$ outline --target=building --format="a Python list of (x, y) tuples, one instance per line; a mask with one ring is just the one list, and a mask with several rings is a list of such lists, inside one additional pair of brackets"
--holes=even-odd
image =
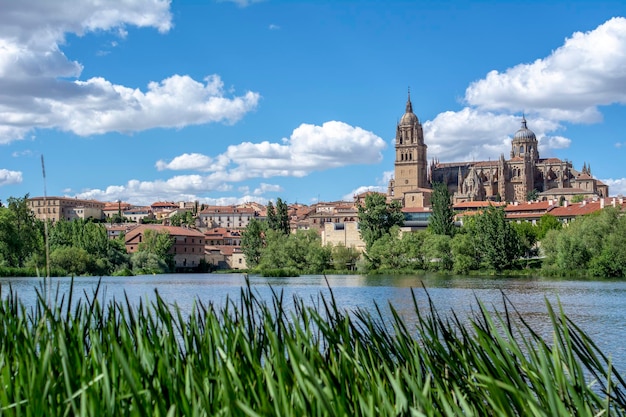
[(82, 200), (74, 198), (60, 197), (34, 197), (27, 200), (28, 207), (38, 220), (48, 220), (55, 222), (62, 219), (70, 221), (76, 219), (91, 219), (101, 220), (103, 217), (103, 211), (105, 207), (105, 203), (93, 200)]
[(504, 155), (493, 161), (459, 162), (441, 163), (433, 160), (428, 168), (426, 164), (427, 152), (421, 124), (413, 111), (409, 93), (405, 112), (396, 127), (394, 178), (389, 183), (387, 195), (388, 199), (401, 201), (403, 207), (426, 207), (430, 205), (430, 192), (433, 183), (437, 182), (446, 184), (455, 203), (478, 201), (492, 201), (525, 202), (532, 196), (542, 200), (571, 201), (576, 195), (580, 198), (599, 198), (608, 196), (608, 186), (592, 176), (590, 167), (584, 164), (581, 171), (576, 170), (571, 162), (553, 158), (540, 158), (537, 137), (533, 131), (528, 128), (526, 118), (522, 117), (521, 128), (514, 134), (511, 144), (510, 159), (505, 159)]
[(176, 268), (181, 269), (194, 268), (200, 265), (200, 262), (205, 259), (205, 238), (202, 232), (189, 228), (151, 224), (139, 225), (126, 233), (125, 238), (125, 245), (128, 253), (134, 253), (139, 249), (139, 245), (143, 242), (146, 230), (153, 230), (160, 233), (167, 233), (175, 240), (170, 251), (173, 256)]
[(250, 207), (222, 206), (210, 206), (203, 209), (198, 215), (201, 227), (214, 228), (242, 229), (246, 228), (251, 219), (258, 217), (258, 213), (254, 208)]

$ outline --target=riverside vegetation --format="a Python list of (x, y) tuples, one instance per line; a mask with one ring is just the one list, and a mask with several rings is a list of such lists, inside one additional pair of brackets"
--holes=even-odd
[(547, 306), (552, 326), (552, 340), (547, 341), (527, 325), (504, 298), (504, 314), (490, 313), (481, 305), (469, 319), (453, 315), (441, 316), (433, 305), (421, 312), (414, 292), (413, 298), (417, 324), (409, 327), (394, 308), (383, 318), (383, 310), (343, 312), (331, 295), (309, 304), (296, 297), (288, 303), (278, 291), (267, 302), (256, 297), (249, 285), (241, 290), (240, 298), (228, 300), (222, 307), (197, 303), (190, 313), (169, 305), (157, 295), (155, 301), (134, 306), (128, 301), (99, 304), (97, 288), (92, 296), (74, 300), (71, 293), (49, 305), (47, 294), (40, 294), (38, 303), (27, 311), (14, 293), (4, 294), (0, 307), (0, 414), (4, 416), (116, 415), (195, 416), (223, 415), (242, 416), (396, 416), (400, 415), (429, 416), (621, 416), (626, 415), (625, 382), (598, 347), (560, 310)]
[[(528, 273), (545, 275), (584, 276), (603, 278), (626, 278), (626, 217), (622, 216), (619, 208), (607, 207), (599, 212), (578, 218), (566, 227), (550, 214), (543, 215), (537, 224), (508, 222), (501, 207), (489, 207), (474, 216), (467, 216), (462, 227), (456, 227), (447, 187), (435, 183), (432, 198), (433, 210), (428, 229), (423, 232), (401, 234), (399, 226), (405, 221), (397, 203), (388, 204), (383, 194), (371, 193), (359, 208), (359, 223), (366, 250), (364, 254), (352, 247), (322, 245), (319, 235), (313, 229), (290, 233), (286, 202), (278, 198), (276, 205), (268, 204), (266, 221), (252, 220), (242, 234), (242, 249), (251, 272), (267, 275), (285, 275), (358, 272), (395, 274), (428, 271), (459, 274), (482, 273)], [(174, 271), (173, 258), (170, 249), (173, 243), (167, 234), (148, 230), (137, 251), (131, 255), (126, 253), (123, 237), (108, 240), (104, 224), (88, 220), (75, 220), (48, 224), (51, 275), (124, 275), (165, 273)], [(25, 198), (9, 198), (7, 207), (0, 207), (0, 276), (40, 276), (46, 269), (44, 224), (35, 218), (28, 208)], [(206, 272), (209, 266), (205, 263), (198, 268), (198, 272)], [(193, 224), (193, 218), (184, 220)]]

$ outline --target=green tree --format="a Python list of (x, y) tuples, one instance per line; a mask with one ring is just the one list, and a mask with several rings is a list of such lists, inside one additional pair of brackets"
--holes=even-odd
[(355, 266), (358, 259), (360, 258), (361, 254), (354, 246), (346, 247), (342, 242), (332, 248), (331, 255), (332, 262), (335, 270), (339, 271), (348, 270), (353, 270)]
[(276, 208), (277, 226), (277, 230), (285, 234), (290, 234), (290, 224), (289, 220), (288, 207), (286, 203), (281, 198), (277, 198)]
[(427, 231), (423, 246), (426, 260), (425, 265), (426, 269), (438, 271), (450, 271), (453, 267), (453, 263), (451, 243), (452, 239), (450, 236), (446, 235), (435, 234)]
[(584, 201), (584, 195), (576, 195), (572, 197), (571, 202), (572, 203), (579, 203), (583, 201)]
[(143, 233), (142, 241), (138, 246), (138, 251), (154, 254), (159, 259), (164, 261), (171, 269), (173, 266), (173, 256), (170, 251), (174, 243), (173, 238), (166, 232), (162, 232), (151, 229), (146, 229)]
[(506, 219), (504, 209), (500, 207), (489, 206), (485, 211), (475, 216), (476, 238), (477, 244), (481, 251), (481, 257), (486, 267), (500, 271), (511, 267), (516, 259), (522, 254), (520, 240), (518, 235)]
[(453, 260), (453, 264), (452, 269), (454, 273), (461, 274), (466, 274), (470, 271), (479, 269), (480, 265), (480, 257), (477, 250), (474, 234), (470, 233), (457, 233), (455, 235), (450, 243), (451, 252)]
[(526, 257), (529, 257), (534, 248), (537, 241), (537, 236), (540, 229), (536, 226), (526, 221), (518, 223), (514, 222), (510, 224), (518, 235), (521, 247), (521, 251), (525, 254)]
[(12, 213), (13, 229), (16, 237), (10, 239), (11, 249), (13, 253), (11, 257), (16, 267), (23, 267), (27, 259), (35, 253), (43, 249), (43, 225), (35, 216), (28, 206), (28, 193), (22, 198), (9, 197), (7, 200), (7, 208)]
[(77, 275), (92, 274), (96, 268), (95, 257), (84, 249), (70, 246), (61, 246), (53, 250), (50, 254), (50, 262), (52, 268), (59, 268), (71, 275)]
[(562, 225), (558, 218), (550, 214), (543, 214), (537, 223), (538, 230), (537, 231), (537, 240), (541, 240), (545, 237), (549, 230), (560, 230), (562, 227)]
[(434, 183), (431, 204), (432, 202), (432, 214), (430, 217), (428, 227), (433, 233), (443, 235), (453, 236), (455, 230), (454, 221), (454, 212), (451, 197), (448, 189), (446, 185), (442, 183)]
[(389, 232), (392, 227), (396, 225), (401, 226), (404, 222), (404, 216), (401, 211), (401, 207), (399, 201), (394, 201), (390, 204), (387, 204), (385, 195), (378, 193), (371, 193), (366, 196), (364, 205), (358, 204), (358, 211), (360, 234), (366, 245), (366, 250), (370, 249), (374, 242)]
[(252, 218), (245, 229), (242, 233), (241, 246), (246, 259), (246, 263), (249, 268), (254, 268), (259, 264), (264, 245), (264, 238), (267, 228), (267, 224), (254, 218)]
[(272, 201), (269, 201), (266, 208), (266, 216), (267, 222), (269, 229), (274, 230), (278, 230), (279, 228), (279, 223), (277, 215), (276, 210)]
[(535, 201), (538, 199), (539, 195), (539, 191), (537, 189), (533, 189), (529, 191), (528, 192), (526, 195), (526, 201)]
[(139, 251), (132, 254), (131, 259), (131, 263), (134, 274), (157, 274), (169, 272), (170, 268), (164, 259), (158, 257), (156, 254), (145, 251)]

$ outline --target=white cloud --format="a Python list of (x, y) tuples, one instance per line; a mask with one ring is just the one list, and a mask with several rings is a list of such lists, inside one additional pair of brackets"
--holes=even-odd
[(618, 196), (616, 195), (626, 196), (626, 178), (620, 178), (616, 179), (604, 179), (600, 180), (609, 186), (609, 192), (611, 196)]
[(259, 187), (255, 189), (253, 193), (255, 196), (259, 196), (269, 192), (279, 192), (283, 191), (283, 188), (279, 185), (263, 183), (261, 183)]
[(342, 197), (342, 201), (354, 201), (354, 196), (369, 191), (379, 192), (386, 193), (388, 188), (388, 182), (392, 179), (394, 175), (394, 171), (384, 171), (381, 178), (377, 179), (377, 185), (362, 186), (358, 187)]
[(491, 71), (486, 78), (472, 83), (466, 91), (465, 99), (467, 103), (483, 110), (490, 110), (519, 112), (531, 110), (553, 120), (576, 122), (595, 122), (601, 119), (597, 106), (615, 103), (626, 103), (626, 73), (623, 69), (626, 65), (626, 18), (616, 17), (586, 33), (576, 32), (549, 56), (529, 64), (520, 64), (503, 72)]
[(157, 161), (158, 169), (195, 169), (201, 171), (211, 171), (213, 179), (235, 182), (251, 178), (268, 178), (278, 176), (288, 176), (303, 177), (314, 171), (320, 171), (355, 164), (372, 164), (382, 161), (381, 151), (387, 146), (382, 139), (374, 134), (359, 127), (354, 127), (342, 122), (330, 121), (320, 126), (303, 124), (294, 130), (290, 138), (286, 138), (280, 143), (266, 141), (258, 143), (246, 142), (228, 147), (225, 153), (214, 158), (199, 154), (184, 154), (174, 158), (171, 162)]
[(618, 148), (626, 147), (626, 142), (617, 142), (616, 144), (615, 142), (615, 147)]
[(279, 30), (280, 28), (280, 26), (275, 24), (270, 24), (269, 27), (270, 30)]
[[(98, 189), (84, 190), (76, 195), (80, 198), (90, 198), (105, 201), (114, 201), (118, 199), (129, 201), (145, 201), (162, 199), (175, 200), (183, 200), (199, 194), (215, 191), (228, 191), (232, 189), (232, 183), (279, 176), (303, 177), (315, 171), (320, 171), (353, 164), (371, 164), (379, 162), (382, 158), (381, 150), (387, 146), (382, 139), (371, 132), (336, 121), (329, 121), (320, 126), (303, 124), (294, 130), (289, 138), (283, 139), (281, 143), (262, 142), (258, 143), (246, 142), (236, 145), (229, 146), (224, 154), (212, 157), (196, 153), (187, 153), (177, 156), (170, 161), (158, 160), (155, 165), (158, 170), (193, 170), (204, 172), (204, 175), (178, 175), (166, 180), (146, 181), (132, 180), (121, 186), (110, 186), (103, 190)], [(262, 182), (251, 194), (255, 198), (265, 193), (283, 191), (280, 186)], [(240, 191), (248, 193), (250, 188), (243, 186)]]
[(160, 171), (168, 169), (171, 170), (204, 170), (211, 165), (213, 160), (209, 157), (198, 153), (192, 153), (190, 154), (186, 153), (176, 157), (168, 163), (160, 159), (156, 164), (157, 169)]
[(20, 184), (23, 180), (22, 176), (22, 172), (18, 171), (13, 171), (5, 169), (0, 169), (0, 186), (16, 184)]
[[(511, 140), (515, 133), (521, 126), (521, 118), (517, 116), (483, 111), (467, 107), (457, 112), (448, 111), (439, 114), (431, 121), (425, 121), (424, 128), (425, 142), (428, 146), (428, 157), (437, 159), (442, 162), (457, 161), (477, 161), (498, 158), (502, 153), (508, 159), (511, 148)], [(540, 153), (549, 153), (553, 149), (561, 149), (569, 146), (570, 139), (560, 136), (554, 136), (547, 134), (562, 127), (557, 122), (537, 116), (528, 118), (527, 126), (537, 135)]]
[(240, 96), (227, 97), (219, 75), (211, 75), (199, 82), (186, 75), (176, 74), (162, 80), (149, 82), (145, 90), (114, 84), (101, 77), (79, 80), (83, 67), (79, 62), (68, 59), (61, 49), (66, 33), (82, 34), (99, 30), (112, 31), (122, 38), (127, 35), (126, 25), (157, 28), (161, 32), (167, 32), (172, 26), (169, 0), (108, 1), (84, 0), (50, 2), (31, 0), (15, 2), (4, 2), (0, 15), (0, 90), (4, 93), (0, 102), (0, 110), (3, 116), (0, 126), (0, 144), (23, 138), (30, 131), (37, 128), (55, 128), (84, 136), (114, 131), (131, 132), (158, 127), (177, 127), (215, 122), (234, 123), (257, 106), (260, 96), (255, 92), (247, 92)]

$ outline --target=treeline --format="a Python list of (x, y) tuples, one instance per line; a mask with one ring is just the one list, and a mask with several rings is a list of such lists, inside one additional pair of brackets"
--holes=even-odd
[[(169, 272), (174, 270), (173, 256), (168, 252), (174, 243), (168, 234), (151, 230), (147, 230), (137, 252), (130, 254), (126, 252), (123, 235), (114, 239), (109, 239), (105, 225), (99, 222), (79, 219), (71, 221), (61, 220), (57, 222), (45, 224), (34, 216), (27, 204), (28, 194), (23, 198), (8, 198), (6, 206), (0, 207), (0, 276), (45, 276), (49, 273), (53, 276), (82, 275), (132, 275)], [(48, 238), (48, 245), (46, 250), (46, 231)]]
[(400, 227), (405, 221), (398, 202), (387, 203), (385, 196), (375, 193), (368, 195), (359, 207), (359, 229), (367, 250), (362, 254), (352, 247), (338, 246), (323, 246), (317, 233), (311, 230), (292, 233), (284, 226), (287, 218), (285, 203), (278, 199), (277, 206), (282, 210), (269, 209), (267, 222), (254, 220), (243, 233), (242, 245), (249, 267), (265, 274), (296, 275), (300, 273), (316, 273), (353, 270), (368, 273), (406, 273), (427, 271), (466, 274), (473, 271), (498, 273), (529, 269), (544, 275), (608, 277), (626, 277), (626, 217), (622, 216), (619, 208), (609, 207), (597, 213), (580, 217), (565, 227), (551, 214), (543, 215), (536, 224), (508, 221), (503, 207), (490, 206), (481, 212), (464, 218), (463, 226), (456, 226), (450, 196), (446, 186), (435, 184), (432, 197), (433, 212), (426, 231), (402, 234)]

